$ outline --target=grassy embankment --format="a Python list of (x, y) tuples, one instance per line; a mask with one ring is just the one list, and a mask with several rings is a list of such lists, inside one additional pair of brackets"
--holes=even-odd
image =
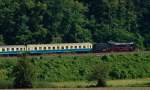
[[(150, 85), (150, 79), (148, 78), (144, 78), (146, 79), (135, 79), (121, 80), (109, 80), (107, 81), (108, 85), (108, 87), (149, 87)], [(35, 87), (39, 87), (37, 86), (42, 85), (40, 87), (43, 85), (42, 83), (45, 83), (45, 86), (42, 87), (44, 87), (48, 86), (51, 87), (60, 88), (65, 87), (63, 88), (71, 87), (75, 87), (73, 88), (80, 87), (84, 87), (82, 88), (87, 87), (91, 87), (89, 86), (94, 85), (97, 83), (95, 82), (89, 82), (81, 81), (78, 81), (74, 82), (56, 82), (50, 83), (42, 82), (40, 83), (42, 84), (38, 83), (35, 83)]]
[[(123, 54), (125, 55), (119, 54), (117, 54), (105, 56), (95, 56), (88, 54), (90, 55), (84, 56), (63, 56), (59, 55), (53, 56), (31, 57), (31, 62), (34, 66), (36, 71), (36, 77), (34, 81), (34, 87), (87, 87), (96, 83), (93, 82), (87, 82), (88, 76), (92, 71), (93, 66), (94, 66), (99, 63), (104, 62), (111, 64), (111, 68), (109, 76), (108, 85), (109, 87), (132, 86), (149, 86), (150, 80), (150, 79), (141, 79), (144, 78), (149, 78), (150, 76), (150, 53), (148, 52), (136, 52), (138, 53)], [(11, 82), (13, 79), (12, 74), (12, 70), (15, 65), (17, 61), (17, 58), (0, 58), (0, 88), (11, 88), (12, 86), (12, 82)]]
[[(33, 84), (34, 88), (83, 88), (87, 87), (86, 88), (96, 84), (96, 82), (80, 81), (76, 81), (60, 82), (49, 82), (43, 81), (41, 82), (34, 82)], [(108, 87), (149, 87), (150, 85), (150, 78), (146, 78), (144, 79), (135, 79), (119, 80), (109, 80), (107, 81)], [(0, 88), (12, 88), (12, 81), (0, 81)]]

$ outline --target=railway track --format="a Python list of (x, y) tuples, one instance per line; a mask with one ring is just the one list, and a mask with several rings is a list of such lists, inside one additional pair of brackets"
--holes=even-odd
[[(30, 58), (31, 57), (42, 57), (46, 56), (44, 57), (53, 56), (99, 56), (112, 55), (120, 55), (133, 54), (139, 53), (144, 54), (150, 54), (150, 51), (136, 51), (132, 52), (109, 52), (105, 53), (107, 52), (103, 53), (66, 53), (52, 54), (48, 54), (34, 55), (30, 55), (26, 56)], [(0, 58), (17, 58), (22, 56), (0, 56)]]
[(120, 55), (133, 54), (139, 53), (143, 54), (141, 53), (146, 54), (150, 53), (150, 51), (135, 51), (133, 52), (114, 52), (100, 53), (69, 53), (55, 54), (51, 54), (37, 55), (31, 55), (34, 56), (61, 56), (59, 55), (64, 56), (98, 56), (111, 55)]

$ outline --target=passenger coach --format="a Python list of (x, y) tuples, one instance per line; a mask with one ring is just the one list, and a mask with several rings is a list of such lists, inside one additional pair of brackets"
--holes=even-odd
[(3, 55), (10, 55), (8, 54), (12, 55), (11, 54), (13, 55), (20, 54), (26, 51), (30, 53), (31, 54), (42, 54), (57, 53), (68, 53), (75, 52), (79, 53), (86, 52), (91, 52), (93, 46), (92, 43), (65, 43), (63, 44), (36, 44), (20, 45), (8, 45), (0, 46), (0, 54)]

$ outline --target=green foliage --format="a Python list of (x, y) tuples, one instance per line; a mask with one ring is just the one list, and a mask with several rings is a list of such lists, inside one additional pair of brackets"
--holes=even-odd
[[(28, 0), (20, 1), (22, 0), (12, 1), (13, 0), (8, 1), (0, 0), (1, 3), (0, 6), (1, 7), (0, 12), (1, 13), (0, 18), (1, 19), (0, 26), (1, 33), (4, 37), (6, 44), (12, 44), (37, 43), (52, 43), (71, 42), (80, 42), (91, 41), (90, 32), (90, 31), (85, 28), (84, 28), (87, 21), (84, 15), (85, 10), (86, 12), (86, 7), (77, 1), (71, 0), (52, 0), (48, 1), (32, 0)], [(71, 35), (75, 33), (71, 33), (73, 32), (77, 33), (77, 35), (73, 35), (72, 39), (68, 42), (65, 37), (69, 34)], [(9, 15), (6, 14), (10, 13), (9, 14)], [(5, 7), (8, 6), (10, 7)], [(73, 39), (74, 41), (71, 40)]]
[(12, 75), (13, 74), (14, 75), (14, 79), (13, 84), (14, 88), (32, 88), (32, 82), (34, 74), (32, 64), (26, 59), (28, 58), (23, 58), (19, 60), (18, 60), (17, 64), (13, 69)]
[(110, 59), (111, 61), (111, 57), (106, 55), (105, 55), (101, 57), (101, 60), (104, 62), (109, 62)]
[(4, 40), (2, 35), (0, 35), (0, 45), (4, 45)]
[(7, 72), (8, 74), (7, 70), (1, 69), (0, 70), (0, 80), (4, 80), (7, 79)]
[(89, 79), (94, 80), (98, 81), (97, 82), (97, 85), (95, 86), (100, 87), (106, 87), (107, 86), (106, 81), (108, 79), (109, 71), (109, 65), (105, 63), (101, 63), (95, 66), (93, 71), (89, 78)]
[(138, 48), (143, 49), (144, 47), (144, 38), (139, 34), (137, 34), (137, 38), (135, 42), (138, 44), (136, 44)]
[[(23, 60), (23, 62), (28, 63), (30, 63), (28, 65), (24, 64), (30, 68), (30, 64), (32, 67), (31, 69), (36, 69), (35, 75), (34, 78), (36, 78), (32, 81), (48, 81), (52, 82), (67, 81), (82, 81), (88, 80), (89, 74), (91, 74), (93, 71), (94, 67), (98, 64), (104, 63), (109, 64), (110, 68), (109, 77), (108, 79), (128, 79), (145, 78), (150, 77), (150, 57), (149, 52), (147, 53), (139, 52), (139, 53), (123, 55), (115, 55), (101, 56), (95, 56), (89, 55), (81, 57), (82, 56), (59, 56), (61, 55), (55, 56), (48, 56), (36, 57), (32, 57), (32, 59), (28, 60)], [(20, 75), (16, 73), (18, 72), (13, 72), (16, 67), (16, 62), (17, 64), (17, 66), (21, 66), (17, 60), (17, 58), (0, 58), (0, 73), (3, 73), (1, 74), (0, 75), (0, 80), (13, 80), (14, 77), (13, 77), (11, 72), (15, 73), (15, 75)], [(25, 73), (27, 77), (25, 78), (32, 76), (32, 75)], [(23, 72), (22, 68), (18, 68), (18, 70), (22, 70)], [(27, 71), (29, 70), (30, 71), (28, 68)], [(31, 79), (33, 78), (28, 78)]]
[(13, 88), (12, 81), (8, 80), (10, 81), (4, 80), (0, 80), (0, 89), (12, 89)]
[(143, 0), (145, 1), (137, 0), (43, 0), (45, 1), (37, 0), (23, 0), (25, 1), (17, 0), (0, 0), (0, 45), (7, 44), (23, 44), (25, 43), (29, 44), (48, 43), (52, 43), (75, 42), (94, 42), (94, 43), (110, 41), (110, 40), (123, 42), (126, 41), (131, 41), (136, 42), (138, 48), (142, 48), (145, 46), (149, 49), (150, 43), (149, 39), (150, 33), (150, 20), (149, 16), (150, 12), (149, 5), (149, 1)]

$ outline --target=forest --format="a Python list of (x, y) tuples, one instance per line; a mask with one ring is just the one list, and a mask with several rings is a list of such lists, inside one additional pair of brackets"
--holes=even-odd
[(4, 45), (15, 44), (15, 45), (22, 44), (37, 44), (44, 43), (42, 44), (51, 43), (57, 43), (84, 42), (88, 42), (97, 43), (111, 41), (109, 40), (120, 42), (135, 42), (139, 48), (148, 47), (150, 46), (150, 16), (149, 18), (150, 12), (150, 0), (0, 0), (0, 45)]

